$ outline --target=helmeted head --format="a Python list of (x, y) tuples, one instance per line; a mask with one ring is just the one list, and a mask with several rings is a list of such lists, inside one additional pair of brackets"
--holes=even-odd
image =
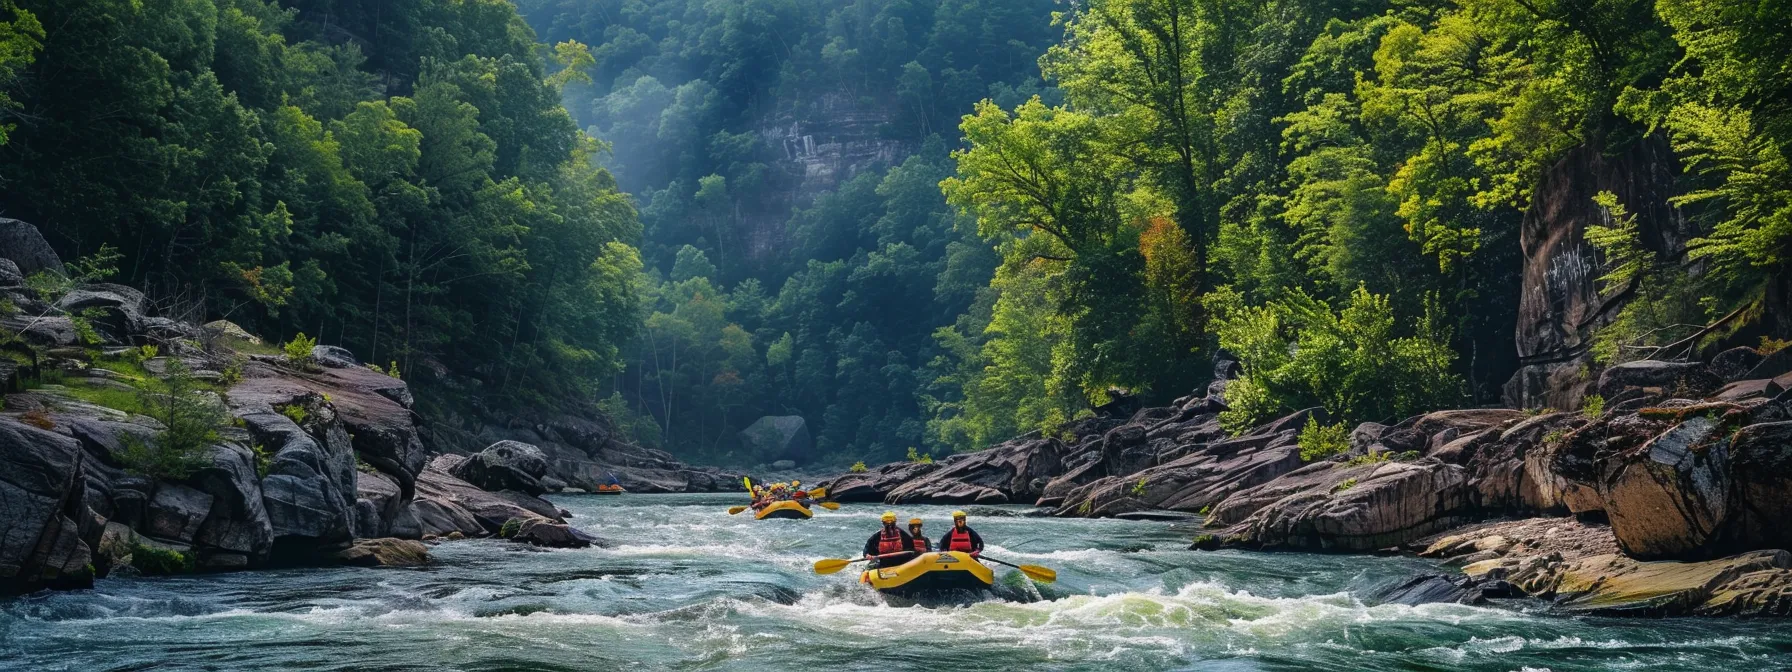
[(792, 488), (793, 487), (800, 487), (801, 483), (801, 482), (797, 480), (793, 480), (791, 483)]
[(965, 512), (961, 510), (952, 512), (953, 524), (960, 527), (965, 526), (967, 517)]
[(886, 511), (882, 516), (881, 520), (886, 525), (894, 525), (897, 520), (897, 515), (892, 511)]
[(919, 531), (923, 525), (922, 519), (918, 518), (913, 518), (908, 521), (909, 528), (914, 531)]

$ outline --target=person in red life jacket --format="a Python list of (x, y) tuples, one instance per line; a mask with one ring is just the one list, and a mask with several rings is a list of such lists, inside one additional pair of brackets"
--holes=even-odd
[(923, 522), (920, 518), (913, 518), (908, 522), (909, 528), (909, 533), (913, 540), (913, 549), (915, 553), (926, 553), (932, 551), (931, 541), (924, 534), (922, 530)]
[[(912, 559), (914, 542), (912, 537), (897, 526), (897, 515), (893, 512), (886, 512), (882, 517), (882, 528), (867, 540), (864, 550), (865, 558), (874, 562), (874, 566), (891, 567), (899, 565)], [(890, 557), (878, 558), (885, 555)]]
[(985, 546), (979, 534), (967, 525), (965, 511), (954, 511), (952, 515), (954, 523), (952, 528), (939, 541), (938, 550), (942, 552), (953, 551), (969, 553), (974, 557), (978, 556)]

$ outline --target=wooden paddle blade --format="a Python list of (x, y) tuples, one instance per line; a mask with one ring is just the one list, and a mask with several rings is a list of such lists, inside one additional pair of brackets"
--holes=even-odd
[(1025, 575), (1034, 580), (1043, 583), (1051, 583), (1056, 581), (1056, 574), (1054, 570), (1045, 567), (1033, 565), (1020, 565), (1018, 567)]
[(851, 564), (851, 560), (839, 559), (824, 559), (816, 562), (813, 567), (813, 571), (817, 574), (825, 575), (839, 572)]
[(816, 499), (822, 499), (827, 496), (827, 492), (825, 488), (816, 488), (809, 491), (810, 497)]
[(728, 515), (735, 515), (740, 513), (744, 511), (749, 507), (746, 506), (738, 506), (728, 509)]
[(830, 510), (840, 510), (840, 505), (835, 502), (820, 502), (819, 505), (824, 508)]

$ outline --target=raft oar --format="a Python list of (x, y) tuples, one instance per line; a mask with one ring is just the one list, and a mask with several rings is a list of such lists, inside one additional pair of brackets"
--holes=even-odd
[(735, 515), (740, 513), (748, 509), (748, 506), (738, 506), (728, 509), (728, 515)]
[(1050, 568), (1034, 565), (1019, 565), (983, 556), (978, 556), (980, 560), (992, 562), (1017, 569), (1030, 578), (1041, 583), (1050, 583), (1056, 580), (1056, 572)]
[[(815, 573), (823, 575), (836, 573), (853, 564), (867, 561), (866, 557), (852, 560), (840, 559), (825, 559), (817, 561), (812, 568)], [(897, 552), (876, 556), (875, 558), (893, 557), (908, 554), (908, 552)]]
[(839, 510), (841, 506), (837, 503), (833, 502), (818, 502), (818, 505), (825, 509), (832, 510)]

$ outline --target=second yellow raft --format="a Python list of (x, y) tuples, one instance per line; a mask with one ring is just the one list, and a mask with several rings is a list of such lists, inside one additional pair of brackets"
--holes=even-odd
[(812, 518), (813, 512), (796, 501), (790, 500), (782, 500), (770, 504), (756, 512), (755, 518), (760, 520), (777, 518), (788, 519), (807, 519)]

